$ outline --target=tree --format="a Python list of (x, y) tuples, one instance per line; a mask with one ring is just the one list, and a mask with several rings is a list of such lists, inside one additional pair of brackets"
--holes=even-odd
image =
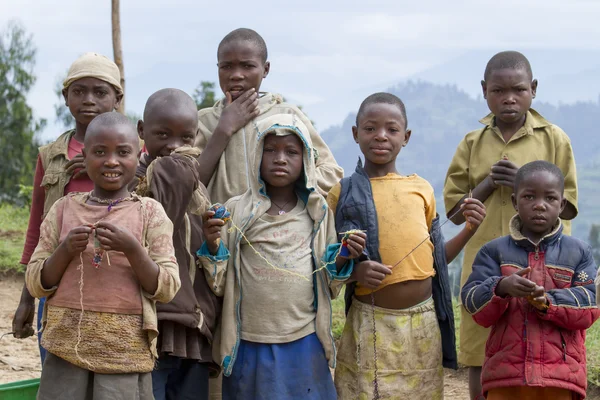
[(198, 110), (211, 107), (214, 105), (216, 95), (214, 90), (215, 86), (215, 82), (202, 81), (195, 90), (192, 96), (197, 106)]
[(31, 35), (27, 34), (22, 25), (16, 22), (10, 22), (0, 34), (0, 148), (3, 152), (5, 158), (0, 165), (0, 201), (6, 201), (17, 202), (20, 185), (32, 185), (39, 143), (36, 138), (36, 134), (45, 126), (45, 119), (35, 119), (32, 108), (27, 104), (26, 97), (36, 80), (33, 71), (35, 63), (36, 49), (33, 43)]
[(600, 263), (600, 225), (596, 224), (592, 224), (590, 229), (589, 238), (589, 243), (592, 249), (592, 253), (596, 263)]
[(71, 129), (75, 126), (75, 122), (74, 118), (70, 112), (69, 108), (66, 106), (64, 97), (62, 93), (63, 87), (64, 78), (66, 77), (66, 72), (64, 77), (58, 77), (55, 83), (55, 88), (54, 90), (57, 97), (57, 102), (54, 106), (56, 118), (56, 122), (60, 123), (65, 129)]
[[(120, 71), (120, 83), (124, 93), (125, 91), (125, 79), (122, 48), (120, 22), (120, 0), (112, 0), (111, 12), (113, 51), (113, 56), (115, 64), (117, 65)], [(125, 114), (125, 96), (123, 96), (118, 110), (120, 113)]]

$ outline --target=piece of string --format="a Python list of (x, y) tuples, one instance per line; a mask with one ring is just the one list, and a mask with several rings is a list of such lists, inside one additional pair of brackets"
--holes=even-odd
[(78, 348), (82, 340), (81, 327), (84, 315), (83, 295), (84, 279), (84, 274), (83, 251), (80, 254), (80, 265), (77, 267), (80, 271), (79, 289), (80, 293), (80, 304), (81, 310), (78, 323), (77, 330), (77, 341), (74, 348), (76, 357), (82, 362), (88, 365), (90, 370), (94, 370), (90, 362), (82, 358), (79, 353)]
[[(230, 213), (223, 204), (215, 203), (209, 209), (215, 212), (214, 218), (222, 219), (225, 223), (229, 222), (232, 226), (227, 231), (231, 233), (234, 228), (237, 231), (256, 255), (260, 257), (265, 263), (275, 270), (284, 272), (301, 278), (308, 281), (311, 276), (320, 271), (327, 268), (328, 266), (336, 263), (336, 259), (340, 255), (343, 246), (339, 246), (334, 258), (333, 261), (323, 262), (321, 266), (308, 275), (304, 275), (284, 268), (279, 267), (273, 264), (256, 249), (242, 231), (233, 221), (230, 217)], [(351, 230), (346, 232), (340, 233), (340, 235), (343, 235), (342, 242), (345, 242), (351, 234), (364, 231), (356, 230)], [(308, 239), (307, 237), (301, 244), (301, 247)]]

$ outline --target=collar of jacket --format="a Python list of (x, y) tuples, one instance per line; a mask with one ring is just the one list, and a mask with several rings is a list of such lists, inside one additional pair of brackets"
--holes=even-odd
[(532, 241), (521, 233), (522, 225), (522, 221), (519, 215), (517, 214), (511, 218), (509, 226), (510, 235), (516, 244), (527, 249), (527, 250), (532, 251), (537, 247), (544, 250), (547, 247), (556, 243), (560, 238), (562, 234), (563, 228), (562, 222), (559, 218), (551, 232), (544, 236), (537, 244)]

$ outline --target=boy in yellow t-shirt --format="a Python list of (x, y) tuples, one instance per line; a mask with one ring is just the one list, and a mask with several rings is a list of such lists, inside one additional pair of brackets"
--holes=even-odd
[[(470, 192), (487, 206), (488, 216), (470, 242), (466, 246), (461, 278), (461, 288), (471, 273), (473, 261), (478, 250), (489, 241), (509, 234), (509, 221), (515, 214), (511, 199), (516, 173), (520, 165), (537, 160), (544, 160), (557, 165), (565, 176), (565, 197), (568, 203), (560, 216), (563, 221), (565, 233), (570, 234), (571, 226), (570, 222), (577, 214), (577, 188), (575, 162), (569, 138), (560, 128), (552, 124), (530, 107), (537, 90), (537, 80), (533, 79), (531, 67), (526, 57), (516, 51), (505, 51), (497, 54), (491, 58), (486, 67), (482, 84), (483, 94), (492, 113), (480, 121), (486, 126), (466, 135), (459, 145), (447, 173), (444, 190), (444, 199), (448, 217), (452, 216)], [(488, 330), (476, 324), (462, 306), (461, 314), (459, 362), (470, 367), (469, 381), (471, 400), (481, 395), (480, 376)], [(464, 218), (458, 213), (452, 221), (458, 224), (464, 222)]]
[(360, 161), (354, 174), (333, 187), (328, 196), (328, 203), (336, 218), (336, 229), (339, 234), (355, 229), (365, 230), (367, 234), (366, 250), (354, 270), (351, 279), (359, 282), (346, 288), (347, 318), (339, 348), (334, 382), (340, 399), (381, 398), (441, 399), (443, 395), (443, 366), (457, 368), (453, 316), (446, 262), (454, 258), (477, 229), (486, 214), (483, 204), (475, 199), (464, 199), (462, 211), (469, 224), (456, 237), (444, 244), (436, 211), (433, 187), (418, 175), (400, 175), (396, 169), (396, 159), (401, 149), (408, 144), (412, 132), (408, 130), (404, 104), (396, 96), (386, 93), (377, 93), (364, 100), (359, 109), (353, 135), (366, 159), (364, 169)]

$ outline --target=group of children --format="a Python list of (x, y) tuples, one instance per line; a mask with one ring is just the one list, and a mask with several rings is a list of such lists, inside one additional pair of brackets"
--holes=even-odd
[[(149, 97), (137, 128), (116, 110), (123, 95), (118, 68), (104, 56), (88, 52), (72, 64), (64, 84), (64, 99), (76, 121), (76, 127), (40, 149), (23, 264), (27, 264), (26, 283), (12, 326), (17, 338), (33, 335), (34, 297), (40, 298), (38, 329), (43, 365), (38, 399), (208, 399), (209, 377), (222, 373), (223, 399), (443, 399), (443, 367), (456, 368), (459, 362), (469, 367), (470, 398), (584, 399), (586, 390), (585, 331), (599, 316), (595, 295), (596, 266), (588, 246), (569, 236), (569, 220), (577, 215), (577, 191), (574, 159), (568, 136), (530, 108), (537, 86), (526, 58), (518, 52), (501, 52), (488, 61), (481, 87), (492, 113), (482, 120), (484, 127), (468, 134), (460, 143), (446, 177), (444, 196), (448, 219), (465, 226), (454, 238), (444, 241), (432, 186), (418, 175), (398, 173), (396, 159), (411, 137), (404, 103), (391, 93), (375, 93), (361, 103), (352, 133), (365, 159), (346, 177), (308, 118), (296, 107), (285, 103), (280, 95), (259, 91), (270, 69), (266, 44), (255, 31), (239, 28), (223, 38), (217, 52), (220, 85), (225, 97), (210, 108), (198, 111), (191, 97), (177, 89), (161, 89)], [(447, 264), (466, 248), (462, 276), (460, 354), (456, 354), (454, 318)], [(337, 347), (332, 334), (332, 302), (345, 284), (347, 320)]]

